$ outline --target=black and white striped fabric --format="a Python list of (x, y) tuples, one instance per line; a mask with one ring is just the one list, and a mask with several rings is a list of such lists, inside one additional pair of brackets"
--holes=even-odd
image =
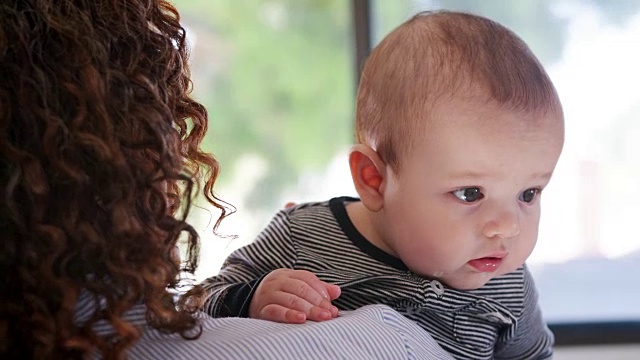
[(209, 295), (204, 310), (215, 317), (245, 316), (252, 291), (263, 276), (278, 268), (298, 269), (311, 271), (324, 281), (341, 286), (342, 295), (332, 303), (342, 310), (353, 310), (369, 304), (386, 304), (419, 324), (446, 350), (457, 359), (543, 359), (552, 357), (553, 336), (544, 322), (537, 301), (537, 293), (530, 274), (524, 266), (512, 273), (493, 279), (480, 289), (465, 291), (449, 288), (437, 281), (416, 276), (398, 259), (373, 246), (356, 229), (346, 214), (345, 203), (359, 200), (342, 196), (326, 202), (302, 204), (279, 212), (254, 242), (232, 253), (218, 275), (202, 282)]

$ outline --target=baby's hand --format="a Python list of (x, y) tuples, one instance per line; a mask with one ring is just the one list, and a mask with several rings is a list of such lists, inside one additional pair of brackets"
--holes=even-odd
[(331, 319), (337, 316), (338, 310), (335, 306), (331, 305), (331, 301), (339, 297), (341, 291), (339, 286), (326, 283), (320, 280), (312, 272), (301, 270), (277, 269), (265, 276), (254, 293), (249, 310), (249, 317), (285, 323), (303, 323), (307, 320), (320, 321)]

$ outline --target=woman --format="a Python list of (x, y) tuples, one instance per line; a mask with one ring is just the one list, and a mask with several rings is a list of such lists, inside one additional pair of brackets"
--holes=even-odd
[[(203, 106), (191, 98), (187, 45), (177, 10), (163, 0), (4, 0), (0, 6), (0, 186), (2, 191), (0, 211), (1, 245), (0, 358), (82, 358), (91, 355), (108, 358), (242, 358), (251, 357), (280, 358), (321, 357), (379, 357), (416, 355), (428, 358), (446, 356), (426, 334), (387, 307), (371, 307), (325, 323), (294, 326), (242, 319), (211, 319), (198, 311), (203, 291), (197, 286), (175, 300), (181, 271), (194, 272), (198, 259), (198, 235), (186, 220), (193, 197), (199, 190), (220, 213), (217, 224), (232, 211), (212, 190), (220, 168), (215, 158), (199, 149), (207, 128), (207, 114)], [(180, 263), (174, 251), (179, 239), (185, 243), (186, 258)], [(335, 334), (350, 334), (343, 339)]]

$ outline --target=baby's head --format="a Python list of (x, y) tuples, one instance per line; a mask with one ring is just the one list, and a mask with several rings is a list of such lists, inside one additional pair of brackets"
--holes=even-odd
[(351, 153), (350, 164), (357, 191), (374, 218), (373, 242), (402, 260), (413, 271), (425, 276), (438, 277), (451, 286), (463, 289), (477, 288), (493, 277), (512, 271), (521, 265), (532, 251), (536, 241), (540, 210), (539, 194), (547, 184), (561, 152), (564, 134), (562, 108), (553, 84), (541, 65), (523, 41), (503, 26), (485, 18), (463, 13), (435, 12), (418, 14), (388, 35), (374, 50), (365, 64), (357, 97), (357, 144)]

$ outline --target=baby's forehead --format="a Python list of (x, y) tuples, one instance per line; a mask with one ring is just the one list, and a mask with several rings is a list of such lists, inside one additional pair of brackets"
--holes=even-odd
[(440, 163), (447, 164), (453, 161), (457, 164), (465, 164), (474, 167), (484, 161), (493, 162), (507, 168), (512, 166), (511, 162), (535, 159), (555, 159), (561, 150), (564, 139), (563, 120), (553, 112), (526, 113), (521, 111), (515, 111), (495, 106), (490, 106), (481, 109), (470, 107), (456, 107), (454, 102), (442, 107), (440, 111), (434, 114), (421, 131), (413, 131), (411, 145), (403, 157), (409, 161), (415, 160), (421, 163)]
[[(531, 104), (526, 108), (516, 101), (502, 101), (496, 98), (481, 84), (470, 84), (466, 86), (453, 89), (445, 89), (441, 87), (436, 90), (440, 94), (432, 94), (422, 99), (416, 97), (413, 101), (418, 102), (422, 101), (425, 105), (412, 115), (414, 119), (408, 123), (418, 124), (423, 123), (428, 126), (435, 121), (450, 121), (456, 119), (456, 115), (465, 114), (467, 119), (472, 119), (481, 125), (488, 122), (490, 123), (498, 119), (510, 120), (516, 123), (535, 125), (544, 120), (563, 121), (562, 107), (546, 103)], [(559, 105), (559, 99), (556, 100)]]
[(405, 134), (405, 144), (413, 144), (418, 146), (425, 142), (431, 142), (441, 137), (446, 133), (453, 136), (483, 138), (487, 139), (498, 136), (525, 141), (536, 139), (552, 138), (555, 143), (562, 143), (564, 139), (564, 122), (562, 112), (544, 107), (527, 110), (515, 109), (508, 104), (502, 104), (494, 100), (481, 97), (471, 97), (466, 96), (454, 96), (435, 102), (423, 113), (416, 114), (414, 119), (404, 123), (410, 127), (399, 132)]

